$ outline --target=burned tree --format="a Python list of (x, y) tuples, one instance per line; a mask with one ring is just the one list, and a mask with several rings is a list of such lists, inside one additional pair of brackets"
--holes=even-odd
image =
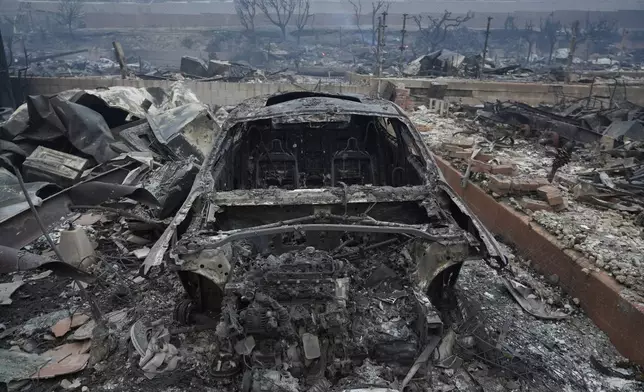
[(510, 15), (508, 15), (504, 23), (504, 30), (509, 31), (514, 31), (518, 30), (518, 29), (515, 22), (515, 17)]
[(528, 21), (525, 25), (523, 32), (523, 37), (528, 44), (528, 53), (526, 61), (528, 63), (530, 63), (533, 49), (536, 39), (536, 35), (532, 21)]
[(3, 20), (0, 20), (0, 31), (2, 34), (6, 51), (6, 58), (9, 65), (13, 64), (13, 44), (16, 36), (15, 33), (15, 19), (4, 15)]
[(554, 20), (554, 13), (551, 13), (541, 25), (540, 30), (543, 40), (547, 46), (549, 53), (548, 63), (551, 63), (554, 50), (559, 37), (559, 33), (562, 27), (560, 22)]
[(310, 20), (314, 17), (310, 12), (310, 0), (296, 0), (296, 8), (295, 10), (296, 14), (295, 19), (295, 23), (297, 31), (297, 42), (299, 46), (303, 29), (304, 29)]
[[(414, 20), (418, 27), (420, 35), (417, 45), (427, 51), (431, 52), (436, 50), (437, 46), (446, 40), (449, 29), (450, 30), (457, 27), (473, 18), (475, 14), (470, 11), (465, 15), (453, 17), (451, 12), (446, 10), (441, 17), (434, 17), (430, 15), (418, 15), (413, 17)], [(427, 25), (423, 28), (423, 20), (427, 20)]]
[(80, 21), (84, 16), (83, 7), (83, 2), (80, 0), (60, 0), (58, 4), (56, 15), (57, 20), (59, 24), (66, 27), (70, 35), (74, 34), (73, 33), (73, 28), (78, 25)]
[(356, 0), (348, 0), (348, 1), (352, 6), (354, 10), (354, 14), (355, 22), (356, 26), (361, 38), (363, 44), (365, 41), (364, 32), (361, 27), (362, 5), (360, 0), (354, 1)]
[(286, 28), (295, 10), (298, 0), (257, 0), (257, 5), (269, 21), (280, 29), (284, 40), (286, 39)]
[(616, 41), (619, 38), (617, 21), (606, 18), (602, 16), (599, 20), (592, 22), (589, 20), (586, 21), (586, 25), (583, 33), (579, 33), (577, 38), (578, 42), (585, 42), (587, 49), (587, 54), (596, 51), (605, 52), (610, 44)]
[(255, 31), (255, 24), (254, 22), (256, 14), (257, 6), (257, 0), (234, 0), (234, 4), (236, 12), (241, 24), (244, 28), (247, 35), (254, 37)]
[(372, 3), (372, 46), (377, 44), (376, 43), (378, 27), (377, 18), (378, 20), (378, 14), (382, 12), (388, 12), (390, 6), (390, 2), (380, 0)]

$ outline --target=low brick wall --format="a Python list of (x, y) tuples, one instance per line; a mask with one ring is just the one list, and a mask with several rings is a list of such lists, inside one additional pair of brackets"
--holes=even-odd
[[(445, 100), (456, 102), (462, 102), (466, 104), (478, 104), (482, 102), (499, 100), (504, 101), (510, 100), (522, 102), (532, 105), (537, 105), (541, 103), (555, 104), (558, 94), (564, 94), (569, 97), (583, 98), (588, 97), (591, 92), (590, 84), (574, 84), (521, 82), (491, 81), (464, 79), (420, 78), (382, 78), (410, 90), (410, 97), (418, 97), (413, 103), (417, 105), (425, 104), (428, 86), (431, 81), (447, 84)], [(638, 85), (627, 85), (625, 93), (623, 87), (618, 87), (614, 95), (616, 100), (625, 98), (636, 104), (644, 106), (644, 86)], [(359, 84), (376, 83), (377, 79), (371, 76), (347, 72), (345, 78), (352, 83)], [(591, 94), (609, 97), (612, 91), (605, 85), (595, 85)]]
[(536, 224), (531, 222), (529, 217), (496, 200), (476, 185), (469, 183), (465, 189), (460, 187), (461, 174), (448, 163), (437, 156), (437, 162), (447, 182), (489, 229), (515, 246), (520, 254), (530, 259), (537, 270), (544, 275), (556, 274), (559, 278), (559, 285), (570, 295), (580, 300), (580, 305), (598, 327), (604, 331), (620, 353), (639, 365), (644, 366), (644, 335), (642, 331), (644, 324), (644, 304), (632, 302), (622, 296), (622, 288), (619, 284), (603, 272), (596, 272), (589, 261), (573, 250), (564, 249), (557, 239)]
[[(203, 103), (214, 105), (235, 105), (246, 99), (261, 95), (278, 93), (284, 91), (301, 91), (301, 88), (289, 83), (241, 83), (185, 81), (186, 86), (192, 90)], [(48, 94), (53, 94), (72, 89), (94, 89), (100, 87), (125, 86), (140, 87), (168, 87), (175, 82), (159, 80), (132, 80), (116, 78), (56, 78), (34, 77), (28, 79), (28, 91), (29, 95)], [(321, 90), (325, 92), (336, 93), (361, 94), (368, 94), (370, 90), (369, 86), (341, 85), (321, 85)], [(312, 84), (300, 86), (311, 91), (317, 86)]]

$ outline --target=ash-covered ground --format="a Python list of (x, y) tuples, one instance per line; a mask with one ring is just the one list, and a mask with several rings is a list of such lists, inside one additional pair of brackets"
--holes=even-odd
[[(533, 212), (522, 208), (517, 197), (510, 196), (504, 198), (509, 204), (528, 214), (568, 248), (578, 251), (595, 264), (596, 269), (605, 271), (609, 275), (613, 277), (626, 288), (626, 295), (641, 303), (644, 293), (644, 228), (636, 222), (632, 213), (602, 208), (575, 200), (571, 184), (575, 183), (579, 174), (604, 166), (608, 162), (592, 151), (581, 150), (571, 155), (572, 159), (569, 164), (559, 169), (555, 182), (566, 200), (567, 208), (557, 211), (539, 211)], [(512, 162), (516, 167), (517, 171), (513, 178), (522, 178), (547, 177), (553, 162), (553, 149), (540, 145), (535, 137), (526, 139), (517, 136), (511, 149), (499, 145), (491, 152), (484, 146), (482, 152), (493, 156), (499, 160)], [(459, 138), (469, 138), (476, 142), (490, 143), (484, 138), (483, 133), (463, 134), (474, 128), (484, 128), (469, 118), (456, 117), (444, 118), (426, 111), (417, 111), (410, 114), (411, 121), (429, 130), (422, 133), (430, 148), (439, 155), (446, 156), (443, 145)], [(469, 177), (473, 181), (483, 186), (487, 185), (487, 176), (481, 172)], [(455, 164), (464, 170), (467, 165), (461, 160)]]
[[(453, 294), (440, 311), (445, 327), (437, 354), (430, 358), (431, 366), (421, 366), (405, 391), (642, 391), (644, 383), (626, 379), (634, 376), (626, 361), (618, 354), (605, 335), (585, 316), (572, 299), (564, 295), (545, 278), (531, 272), (529, 262), (516, 257), (509, 248), (510, 268), (502, 274), (530, 287), (549, 309), (561, 311), (569, 315), (565, 320), (545, 321), (525, 313), (512, 298), (503, 284), (502, 276), (482, 262), (469, 262), (464, 266)], [(156, 271), (146, 279), (138, 277), (138, 263), (133, 256), (119, 256), (116, 248), (104, 245), (105, 236), (113, 230), (111, 222), (101, 222), (88, 230), (95, 241), (104, 246), (98, 248), (102, 262), (97, 272), (98, 282), (87, 287), (88, 294), (95, 298), (104, 314), (121, 310), (127, 315), (110, 326), (110, 338), (91, 335), (92, 347), (104, 356), (79, 373), (63, 378), (84, 391), (184, 391), (198, 389), (208, 391), (243, 391), (244, 372), (233, 372), (227, 377), (222, 377), (222, 348), (229, 350), (219, 330), (179, 325), (173, 318), (176, 303), (185, 298), (185, 293), (175, 274), (166, 270)], [(42, 278), (35, 271), (2, 276), (4, 282), (21, 279), (26, 282), (13, 296), (13, 304), (3, 307), (1, 349), (15, 347), (36, 354), (65, 342), (69, 337), (53, 337), (47, 315), (53, 312), (90, 312), (71, 279), (52, 275)], [(404, 303), (396, 305), (375, 296), (368, 296), (363, 286), (380, 260), (386, 265), (395, 261), (390, 252), (381, 251), (371, 254), (368, 264), (345, 261), (344, 267), (350, 280), (348, 298), (370, 298), (359, 307), (348, 306), (353, 329), (348, 333), (355, 338), (374, 340), (412, 313)], [(149, 379), (140, 367), (140, 357), (130, 339), (131, 326), (137, 322), (156, 328), (167, 328), (170, 343), (177, 349), (178, 362), (175, 370), (162, 372)], [(351, 363), (350, 373), (342, 374), (340, 361), (334, 383), (339, 387), (362, 385), (398, 389), (413, 358), (407, 358), (403, 367), (399, 359), (379, 357)], [(268, 377), (251, 379), (252, 389), (299, 391), (297, 379), (291, 373), (294, 363), (272, 364), (271, 368), (282, 371), (268, 373)], [(317, 273), (338, 268), (337, 261), (310, 249), (289, 256), (293, 266), (313, 260)], [(62, 389), (60, 378), (15, 385), (15, 390), (46, 391)], [(366, 315), (373, 325), (360, 327), (355, 320)], [(266, 272), (266, 258), (257, 269)], [(46, 250), (42, 241), (35, 245), (35, 249)], [(329, 334), (323, 338), (339, 339), (339, 335)], [(399, 291), (406, 291), (403, 277)], [(244, 270), (240, 278), (251, 280)], [(394, 293), (396, 288), (387, 286), (387, 292)], [(323, 302), (303, 305), (318, 307)], [(365, 342), (355, 339), (356, 347)], [(624, 377), (613, 377), (621, 371)], [(396, 313), (397, 306), (405, 309)], [(267, 288), (266, 292), (278, 296)]]

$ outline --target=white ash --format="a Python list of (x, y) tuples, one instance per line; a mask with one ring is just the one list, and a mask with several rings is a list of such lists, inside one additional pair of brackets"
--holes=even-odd
[[(644, 302), (640, 296), (644, 296), (644, 236), (644, 229), (634, 224), (634, 215), (611, 210), (601, 210), (589, 205), (577, 202), (573, 199), (563, 184), (554, 184), (562, 189), (568, 208), (558, 212), (539, 211), (535, 212), (524, 211), (518, 202), (518, 198), (509, 197), (509, 204), (518, 210), (529, 213), (533, 219), (559, 240), (566, 247), (578, 251), (594, 264), (596, 269), (603, 270), (632, 291), (624, 294), (635, 294), (634, 300)], [(502, 160), (509, 160), (516, 164), (517, 172), (514, 178), (537, 177), (546, 177), (550, 171), (554, 149), (540, 145), (535, 139), (525, 140), (518, 136), (512, 148), (496, 148), (492, 154)], [(410, 118), (415, 124), (429, 127), (431, 131), (422, 133), (427, 144), (435, 153), (440, 153), (442, 144), (453, 140), (455, 133), (469, 130), (464, 124), (470, 124), (475, 128), (484, 129), (473, 120), (457, 118), (444, 118), (435, 113), (424, 111), (417, 111), (410, 114)], [(588, 171), (591, 165), (583, 153), (573, 154), (571, 163), (559, 169), (557, 177), (574, 184), (578, 173)], [(481, 132), (473, 135), (464, 135), (478, 143), (486, 140)], [(484, 174), (476, 174), (471, 180), (485, 178)], [(551, 150), (550, 157), (547, 150)]]
[(644, 296), (644, 240), (642, 233), (642, 228), (634, 224), (632, 216), (611, 210), (600, 211), (580, 203), (570, 203), (568, 211), (556, 212), (538, 211), (532, 214), (532, 218), (556, 237), (566, 247), (580, 252), (599, 269), (603, 270), (625, 286), (631, 288), (638, 294)]

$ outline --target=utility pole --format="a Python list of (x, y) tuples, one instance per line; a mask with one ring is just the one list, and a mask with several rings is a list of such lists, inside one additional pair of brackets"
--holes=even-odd
[(487, 52), (489, 36), (490, 34), (490, 27), (491, 21), (493, 18), (489, 16), (488, 15), (486, 34), (483, 52), (482, 55), (481, 64), (479, 70), (479, 80), (482, 76), (485, 64)]
[(526, 30), (527, 34), (526, 35), (528, 42), (528, 56), (526, 62), (528, 65), (531, 61), (531, 56), (535, 37), (533, 32), (534, 28), (531, 19), (526, 25)]
[(576, 44), (579, 27), (579, 21), (575, 21), (572, 26), (572, 34), (570, 42), (569, 51), (567, 62), (566, 77), (566, 82), (570, 83), (570, 74), (572, 67), (573, 60), (576, 47)]
[(406, 12), (404, 15), (403, 13), (403, 23), (401, 33), (401, 44), (399, 48), (400, 52), (400, 58), (401, 66), (404, 61), (404, 56), (405, 44), (404, 44), (406, 33), (407, 33), (406, 28), (406, 22), (408, 15)]
[(624, 53), (625, 47), (625, 46), (628, 34), (629, 33), (628, 30), (624, 29), (622, 32), (622, 37), (620, 45), (620, 61), (623, 61), (625, 57), (625, 51)]
[(386, 10), (382, 12), (382, 44), (384, 47), (385, 41), (385, 28), (387, 27), (386, 24), (386, 18), (388, 14), (388, 13)]
[(380, 15), (378, 18), (377, 36), (376, 51), (376, 66), (377, 64), (376, 76), (379, 78), (381, 75), (381, 69), (382, 60), (381, 62), (382, 50), (382, 18)]
[(378, 80), (377, 87), (377, 91), (376, 93), (377, 97), (380, 97), (381, 84), (382, 66), (382, 54), (383, 42), (382, 44), (383, 38), (383, 17), (379, 16), (378, 18), (377, 41), (376, 55), (377, 67), (377, 76)]

